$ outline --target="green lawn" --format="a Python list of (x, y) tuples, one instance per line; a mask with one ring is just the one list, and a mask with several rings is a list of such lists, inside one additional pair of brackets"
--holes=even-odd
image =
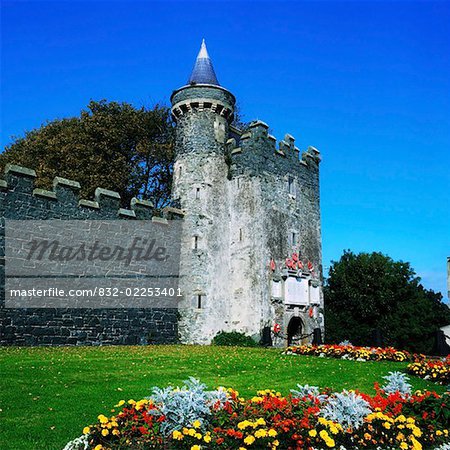
[[(193, 346), (142, 346), (136, 347), (21, 348), (0, 348), (1, 385), (0, 414), (1, 423), (0, 450), (60, 450), (66, 442), (80, 435), (82, 427), (95, 421), (99, 413), (109, 414), (112, 406), (120, 400), (133, 398), (137, 400), (148, 395), (152, 386), (177, 385), (190, 376), (198, 377), (211, 388), (221, 385), (238, 389), (243, 397), (252, 396), (257, 389), (274, 388), (285, 394), (298, 383), (330, 387), (337, 390), (354, 388), (373, 393), (373, 383), (392, 370), (403, 370), (407, 363), (389, 363), (358, 362), (302, 356), (284, 356), (276, 349)], [(413, 379), (414, 387), (418, 389), (429, 388), (443, 393), (443, 388), (419, 379)]]

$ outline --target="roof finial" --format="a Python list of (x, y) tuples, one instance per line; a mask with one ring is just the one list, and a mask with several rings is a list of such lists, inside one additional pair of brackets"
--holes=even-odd
[(205, 39), (203, 38), (200, 50), (197, 57), (193, 70), (189, 79), (189, 84), (205, 84), (220, 85), (215, 74), (213, 66), (206, 47)]
[(197, 58), (209, 58), (209, 57), (206, 46), (205, 40), (203, 37), (201, 47), (198, 55)]

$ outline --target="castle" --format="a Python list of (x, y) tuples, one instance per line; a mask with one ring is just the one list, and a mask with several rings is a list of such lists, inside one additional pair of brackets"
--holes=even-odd
[(185, 213), (180, 274), (185, 297), (180, 307), (179, 331), (182, 341), (207, 344), (221, 330), (238, 330), (259, 339), (263, 330), (279, 328), (279, 334), (290, 341), (308, 339), (313, 330), (323, 326), (321, 280), (321, 240), (319, 194), (319, 152), (311, 146), (301, 156), (292, 136), (288, 134), (277, 145), (275, 137), (268, 134), (268, 125), (260, 121), (252, 122), (244, 133), (231, 126), (235, 96), (219, 85), (204, 40), (188, 83), (171, 95), (172, 112), (176, 122), (176, 156), (174, 168), (173, 195)]
[[(323, 330), (323, 311), (319, 179), (320, 153), (312, 146), (301, 154), (289, 133), (278, 143), (268, 132), (269, 126), (260, 121), (253, 122), (243, 131), (232, 126), (235, 102), (233, 94), (219, 84), (203, 41), (188, 84), (174, 91), (171, 97), (172, 113), (176, 123), (176, 151), (172, 195), (177, 208), (165, 208), (162, 219), (157, 218), (152, 203), (134, 198), (129, 209), (121, 208), (119, 193), (98, 188), (94, 200), (78, 199), (79, 183), (56, 176), (52, 192), (34, 188), (35, 171), (11, 164), (6, 167), (4, 180), (0, 180), (0, 239), (4, 241), (4, 219), (29, 219), (152, 220), (183, 219), (179, 281), (184, 296), (176, 309), (104, 308), (100, 309), (60, 308), (6, 308), (3, 300), (0, 306), (0, 345), (88, 345), (166, 343), (176, 342), (208, 344), (219, 331), (238, 331), (278, 346), (298, 342), (310, 342), (314, 331)], [(0, 254), (0, 291), (4, 299), (4, 254)], [(0, 242), (0, 251), (4, 252), (4, 242)]]

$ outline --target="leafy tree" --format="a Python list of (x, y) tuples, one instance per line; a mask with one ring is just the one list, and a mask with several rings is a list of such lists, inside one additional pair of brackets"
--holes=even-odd
[(393, 260), (389, 257), (380, 253), (365, 253), (355, 254), (350, 251), (345, 251), (340, 260), (332, 264), (324, 290), (325, 304), (326, 335), (329, 342), (338, 342), (347, 339), (356, 345), (371, 345), (374, 330), (380, 330), (386, 344), (416, 352), (429, 353), (433, 346), (434, 332), (442, 326), (450, 323), (450, 308), (442, 302), (442, 294), (424, 288), (409, 263)]
[(150, 198), (158, 208), (169, 204), (172, 179), (174, 130), (169, 108), (157, 105), (152, 109), (134, 107), (127, 103), (110, 102), (102, 100), (90, 102), (86, 110), (81, 111), (80, 117), (51, 121), (37, 129), (27, 132), (24, 137), (18, 138), (0, 154), (0, 167), (4, 167), (9, 162), (36, 169), (38, 177), (36, 181), (38, 187), (51, 188), (54, 176), (60, 176), (78, 181), (81, 185), (81, 195), (86, 198), (91, 198), (96, 188), (101, 187), (117, 191), (121, 194), (123, 204), (128, 205), (132, 197)]

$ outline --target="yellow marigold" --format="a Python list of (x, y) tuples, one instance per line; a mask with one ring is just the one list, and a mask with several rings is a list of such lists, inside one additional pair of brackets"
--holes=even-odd
[(405, 438), (404, 434), (402, 433), (398, 433), (398, 436), (397, 434), (396, 438), (398, 441), (403, 441)]
[(89, 434), (90, 432), (90, 427), (86, 426), (88, 427), (84, 427), (83, 430), (83, 434)]
[(211, 436), (209, 435), (205, 435), (203, 439), (206, 443), (210, 443), (211, 441)]
[(113, 435), (116, 436), (120, 435), (120, 431), (118, 429), (114, 429), (112, 432)]
[(416, 450), (422, 450), (422, 446), (420, 442), (418, 441), (413, 437), (411, 437), (411, 441), (413, 445), (413, 449)]
[(191, 445), (191, 450), (201, 450), (201, 447), (198, 445), (193, 445), (192, 447)]
[(242, 430), (252, 425), (252, 422), (248, 421), (249, 420), (246, 420), (239, 422), (238, 425), (237, 425), (240, 430)]
[(135, 406), (137, 410), (141, 410), (143, 407), (143, 406), (147, 404), (148, 402), (147, 400), (143, 399), (144, 400), (139, 400), (136, 404)]
[(263, 438), (267, 436), (267, 431), (264, 429), (260, 429), (255, 432), (255, 437), (258, 438)]
[(110, 420), (107, 417), (102, 414), (98, 416), (98, 421), (99, 419), (100, 423), (104, 424), (108, 422)]
[(103, 446), (100, 444), (99, 444), (93, 449), (96, 450), (104, 450)]
[(308, 433), (310, 437), (316, 437), (317, 435), (317, 431), (314, 429), (313, 429), (308, 432), (310, 433)]
[(275, 429), (271, 429), (268, 431), (268, 435), (271, 437), (273, 437), (277, 436), (278, 433), (277, 432)]
[(202, 423), (198, 420), (195, 420), (192, 425), (195, 428), (200, 428), (201, 424)]
[(174, 431), (173, 431), (172, 435), (173, 439), (178, 440), (182, 440), (184, 436), (183, 435), (180, 431), (176, 430)]
[(248, 445), (250, 445), (254, 443), (255, 441), (255, 437), (251, 435), (247, 436), (244, 440), (244, 443)]
[(259, 418), (256, 420), (256, 424), (258, 425), (262, 425), (262, 426), (266, 425), (266, 423), (264, 419), (265, 418)]
[(329, 437), (328, 432), (325, 430), (321, 430), (319, 434), (320, 436), (324, 441), (328, 439)]
[(104, 428), (101, 433), (104, 437), (105, 436), (109, 435), (109, 430), (105, 428), (105, 430)]
[(330, 426), (330, 430), (332, 434), (338, 434), (339, 430), (337, 426), (333, 424), (331, 425)]

